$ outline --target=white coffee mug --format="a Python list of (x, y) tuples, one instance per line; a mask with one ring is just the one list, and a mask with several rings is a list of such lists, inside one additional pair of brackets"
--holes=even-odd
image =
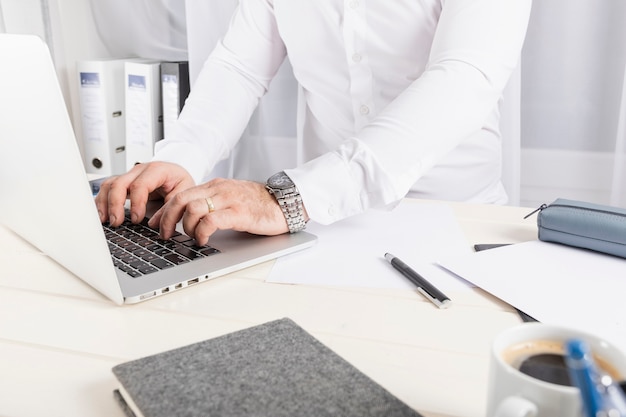
[(536, 354), (546, 353), (563, 354), (563, 347), (565, 342), (573, 338), (585, 340), (589, 345), (596, 361), (602, 370), (610, 374), (617, 382), (626, 379), (626, 356), (612, 344), (594, 335), (563, 327), (539, 323), (525, 323), (506, 330), (496, 336), (491, 349), (487, 411), (487, 417), (583, 417), (583, 408), (580, 393), (577, 388), (544, 381), (520, 372), (518, 364), (525, 357)]

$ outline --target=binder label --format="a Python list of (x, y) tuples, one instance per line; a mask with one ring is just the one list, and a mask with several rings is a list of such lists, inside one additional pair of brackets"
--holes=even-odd
[(146, 78), (145, 76), (129, 74), (128, 77), (128, 88), (132, 90), (135, 90), (146, 91)]
[(80, 72), (80, 77), (81, 87), (84, 88), (90, 88), (88, 87), (99, 88), (100, 86), (100, 80), (99, 73), (93, 72)]
[(105, 109), (104, 98), (100, 92), (101, 86), (100, 74), (97, 72), (80, 72), (80, 83), (81, 89), (80, 94), (82, 110), (82, 120), (84, 140), (88, 142), (104, 142), (106, 138), (106, 121), (104, 117)]

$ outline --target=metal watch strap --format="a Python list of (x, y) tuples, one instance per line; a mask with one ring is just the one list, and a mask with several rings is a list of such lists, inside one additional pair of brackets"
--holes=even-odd
[[(306, 223), (304, 219), (304, 211), (301, 196), (295, 187), (292, 189), (277, 192), (275, 195), (287, 222), (290, 233), (295, 233), (301, 231), (306, 227)], [(278, 194), (282, 194), (282, 197), (279, 197)]]
[(306, 222), (304, 216), (304, 209), (301, 196), (296, 187), (288, 176), (283, 171), (270, 177), (266, 186), (268, 190), (276, 199), (285, 217), (290, 233), (295, 233), (303, 230), (306, 226)]

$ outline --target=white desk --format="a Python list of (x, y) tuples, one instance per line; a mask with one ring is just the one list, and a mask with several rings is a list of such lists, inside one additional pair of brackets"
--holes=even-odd
[[(448, 310), (439, 310), (414, 291), (353, 289), (274, 284), (263, 282), (274, 262), (267, 263), (133, 306), (118, 307), (4, 227), (0, 225), (0, 417), (54, 416), (79, 417), (124, 417), (111, 395), (115, 382), (110, 369), (118, 363), (209, 338), (282, 317), (289, 317), (393, 393), (426, 416), (483, 417), (485, 411), (489, 342), (496, 333), (521, 321), (512, 308), (478, 289), (449, 294), (454, 303)], [(522, 220), (530, 209), (450, 203), (469, 244), (519, 242), (536, 239), (535, 219)]]

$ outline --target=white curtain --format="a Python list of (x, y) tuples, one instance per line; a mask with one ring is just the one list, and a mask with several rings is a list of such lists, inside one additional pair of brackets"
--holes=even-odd
[(500, 126), (502, 141), (502, 182), (508, 196), (508, 205), (519, 206), (521, 199), (521, 130), (520, 126), (521, 122), (521, 68), (523, 64), (521, 62), (512, 75), (503, 93), (503, 100), (500, 107)]
[[(597, 190), (608, 190), (598, 199), (616, 205), (626, 205), (626, 194), (624, 176), (624, 153), (626, 105), (623, 88), (626, 59), (626, 2), (622, 0), (538, 0), (533, 3), (533, 10), (523, 55), (522, 98), (522, 147), (531, 149), (574, 151), (584, 155), (606, 155), (608, 161), (614, 161), (613, 167), (607, 166), (594, 185)], [(556, 173), (561, 168), (561, 175), (573, 177), (587, 167), (580, 165), (572, 168), (552, 167)]]
[(625, 65), (623, 80), (621, 101), (619, 109), (619, 113), (618, 122), (615, 145), (615, 159), (612, 178), (611, 187), (610, 204), (616, 206), (626, 207), (626, 155), (625, 156), (626, 148), (626, 67)]
[(121, 57), (135, 56), (152, 59), (178, 61), (187, 59), (186, 15), (183, 1), (179, 0), (89, 0), (96, 28), (102, 41), (107, 47), (112, 56)]
[(4, 20), (4, 15), (2, 9), (2, 3), (0, 3), (0, 33), (6, 33), (6, 26)]

